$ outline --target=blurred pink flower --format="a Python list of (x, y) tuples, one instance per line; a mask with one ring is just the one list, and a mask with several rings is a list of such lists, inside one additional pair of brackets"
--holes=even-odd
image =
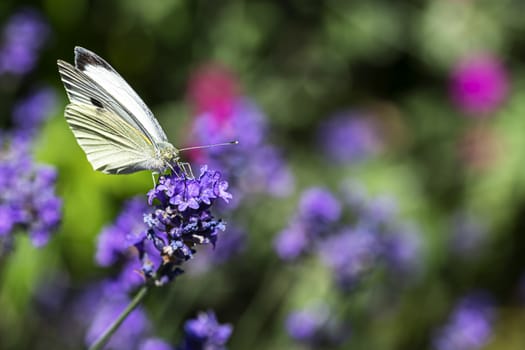
[(461, 111), (469, 115), (478, 116), (483, 116), (495, 111), (504, 101), (508, 95), (510, 82), (507, 71), (500, 59), (494, 56), (487, 54), (479, 54), (461, 59), (454, 68), (451, 75), (450, 92), (452, 100)]
[(196, 115), (206, 113), (210, 113), (219, 124), (228, 119), (232, 114), (235, 102), (239, 96), (239, 85), (234, 74), (225, 67), (217, 63), (208, 63), (196, 69), (191, 76), (188, 86), (188, 97)]

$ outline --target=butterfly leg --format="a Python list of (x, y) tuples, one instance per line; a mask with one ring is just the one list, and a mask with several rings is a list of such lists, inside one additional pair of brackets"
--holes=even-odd
[(195, 178), (190, 164), (186, 162), (180, 162), (178, 164), (181, 170), (186, 177), (190, 179), (194, 179)]
[(156, 173), (158, 176), (158, 173), (156, 172), (152, 172), (151, 174), (152, 176), (153, 183), (154, 187), (153, 185), (154, 189), (156, 186), (156, 181), (155, 177)]

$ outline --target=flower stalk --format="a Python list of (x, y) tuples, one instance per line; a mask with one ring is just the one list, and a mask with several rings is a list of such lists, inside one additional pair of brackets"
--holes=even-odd
[(125, 320), (130, 313), (139, 305), (146, 295), (148, 288), (145, 284), (137, 293), (133, 299), (126, 308), (118, 317), (100, 336), (89, 348), (89, 350), (101, 350), (107, 343), (110, 339), (113, 334), (117, 331), (120, 326)]

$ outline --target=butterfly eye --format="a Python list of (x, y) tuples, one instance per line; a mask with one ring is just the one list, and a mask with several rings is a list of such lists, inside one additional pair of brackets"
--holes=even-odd
[(103, 108), (103, 106), (101, 102), (94, 98), (90, 98), (91, 103), (95, 106), (101, 108)]

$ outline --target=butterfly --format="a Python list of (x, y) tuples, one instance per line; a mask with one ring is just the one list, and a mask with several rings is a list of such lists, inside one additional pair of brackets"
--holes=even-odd
[(158, 173), (162, 173), (179, 165), (179, 150), (172, 145), (151, 111), (137, 94), (116, 71), (103, 59), (94, 53), (82, 47), (75, 47), (75, 66), (62, 60), (57, 61), (59, 73), (70, 102), (65, 109), (65, 118), (78, 143), (85, 153), (94, 170), (109, 174), (128, 174), (143, 170), (150, 170)]

